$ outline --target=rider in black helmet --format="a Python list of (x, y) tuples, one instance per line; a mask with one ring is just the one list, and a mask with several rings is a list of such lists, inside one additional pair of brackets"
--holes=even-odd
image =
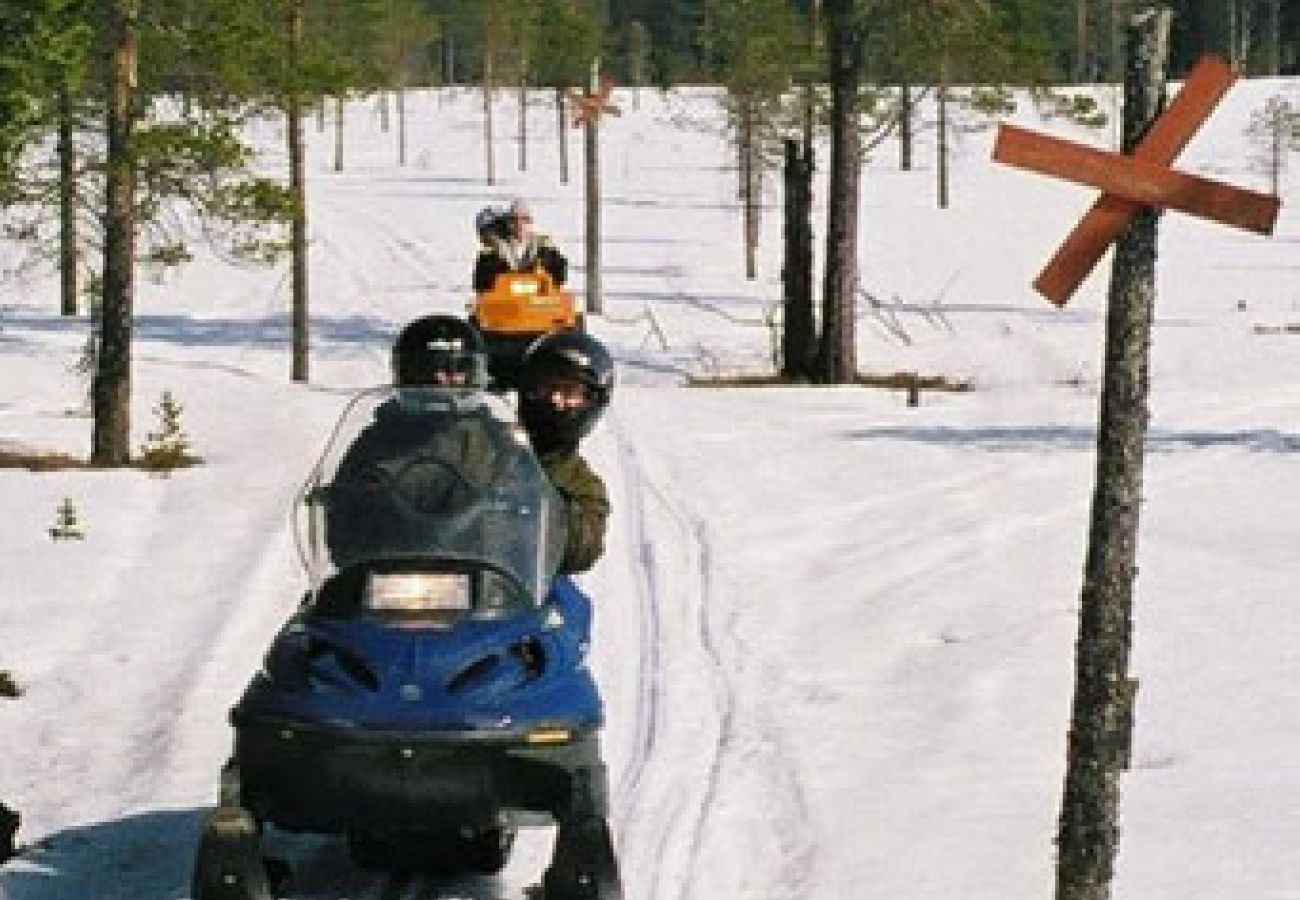
[[(333, 479), (327, 532), (332, 556), (337, 563), (354, 548), (382, 538), (384, 510), (375, 506), (377, 498), (386, 496), (383, 481), (386, 472), (397, 470), (410, 471), (421, 456), (460, 460), (460, 474), (471, 483), (488, 483), (498, 466), (498, 452), (487, 431), (488, 425), (465, 410), (451, 416), (446, 403), (447, 395), (481, 391), (487, 384), (486, 355), (482, 337), (472, 325), (451, 315), (429, 315), (413, 321), (401, 330), (392, 347), (390, 358), (394, 394), (373, 409), (373, 419), (360, 430), (340, 460)], [(425, 465), (424, 502), (433, 507), (453, 506), (458, 484), (444, 471)]]
[(519, 380), (519, 409), (521, 420), (545, 471), (569, 505), (569, 533), (562, 571), (575, 572), (588, 570), (603, 552), (606, 527), (610, 507), (604, 482), (578, 453), (579, 441), (593, 429), (610, 403), (615, 377), (613, 361), (605, 347), (591, 335), (577, 332), (558, 332), (541, 337), (531, 345), (523, 358)]
[(432, 385), (447, 387), (484, 387), (487, 381), (485, 344), (481, 334), (468, 322), (449, 315), (429, 315), (411, 322), (400, 332), (391, 349), (391, 364), (393, 383), (398, 386)]

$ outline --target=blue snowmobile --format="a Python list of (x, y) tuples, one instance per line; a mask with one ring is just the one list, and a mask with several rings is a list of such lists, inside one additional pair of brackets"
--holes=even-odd
[(536, 892), (546, 900), (618, 900), (622, 891), (607, 818), (606, 774), (597, 737), (604, 720), (601, 699), (585, 662), (591, 619), (590, 602), (566, 576), (556, 576), (565, 538), (562, 505), (504, 401), (478, 388), (385, 387), (362, 393), (349, 405), (296, 503), (295, 525), (311, 586), (303, 603), (274, 639), (263, 664), (232, 711), (235, 751), (221, 773), (219, 804), (204, 825), (191, 884), (195, 900), (270, 900), (271, 879), (261, 853), (264, 828), (346, 836), (352, 858), (363, 867), (494, 873), (506, 865), (517, 828), (536, 824), (557, 826), (554, 855)]

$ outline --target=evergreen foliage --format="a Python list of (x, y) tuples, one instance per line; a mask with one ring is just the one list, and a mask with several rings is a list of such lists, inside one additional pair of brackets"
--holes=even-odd
[(57, 509), (55, 525), (49, 529), (49, 535), (54, 540), (83, 540), (85, 536), (77, 511), (70, 497), (66, 497)]
[(53, 117), (52, 98), (67, 73), (81, 70), (86, 63), (95, 24), (89, 20), (85, 0), (0, 0), (0, 47), (5, 48), (0, 58), (0, 207), (10, 202), (22, 150), (47, 127)]
[(532, 45), (529, 55), (536, 83), (553, 87), (586, 86), (591, 60), (601, 53), (603, 35), (600, 21), (589, 4), (576, 0), (539, 0), (535, 27), (532, 33)]
[(157, 422), (155, 429), (149, 432), (140, 448), (138, 464), (146, 470), (165, 474), (176, 468), (197, 464), (200, 460), (191, 453), (190, 440), (182, 425), (181, 419), (183, 407), (169, 390), (165, 390), (154, 410)]

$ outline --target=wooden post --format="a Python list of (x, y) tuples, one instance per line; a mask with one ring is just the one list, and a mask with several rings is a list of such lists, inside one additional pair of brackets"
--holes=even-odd
[(299, 72), (304, 26), (304, 0), (288, 0), (289, 63), (290, 82), (285, 100), (286, 131), (290, 166), (290, 187), (292, 199), (291, 246), (291, 321), (292, 344), (291, 359), (291, 381), (301, 383), (308, 382), (309, 373), (308, 261), (305, 156), (302, 116), (302, 97)]
[(137, 78), (139, 0), (114, 0), (109, 6), (109, 48), (107, 80), (107, 147), (103, 252), (103, 288), (100, 347), (92, 387), (93, 426), (91, 463), (98, 466), (124, 466), (130, 461), (131, 346), (132, 342), (136, 244), (134, 131)]
[[(1120, 777), (1129, 764), (1137, 683), (1127, 675), (1131, 641), (1131, 613), (1136, 560), (1149, 384), (1149, 348), (1155, 295), (1157, 212), (1145, 207), (1135, 215), (1116, 246), (1108, 303), (1104, 378), (1098, 432), (1096, 474), (1076, 652), (1076, 680), (1058, 836), (1056, 900), (1108, 900), (1119, 840)], [(1163, 105), (1171, 12), (1164, 10), (1139, 13), (1129, 28), (1125, 85), (1124, 150), (1131, 154)]]
[(801, 153), (799, 144), (792, 139), (786, 139), (784, 171), (785, 202), (784, 219), (785, 257), (782, 272), (783, 296), (783, 317), (781, 375), (790, 380), (810, 378), (812, 372), (812, 362), (815, 352), (815, 331), (813, 297), (813, 237), (811, 223), (812, 162), (810, 156)]
[[(600, 205), (599, 114), (591, 114), (584, 121), (586, 236), (586, 312), (599, 315), (603, 312), (603, 300), (601, 292), (600, 261), (601, 228)], [(600, 61), (597, 57), (591, 65), (590, 92), (594, 95), (600, 91)]]

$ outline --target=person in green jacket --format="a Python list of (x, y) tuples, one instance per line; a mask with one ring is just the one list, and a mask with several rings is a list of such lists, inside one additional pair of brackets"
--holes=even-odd
[(591, 568), (603, 553), (610, 506), (604, 482), (577, 450), (581, 441), (595, 426), (611, 401), (615, 377), (613, 359), (600, 341), (585, 333), (567, 331), (544, 335), (530, 346), (522, 361), (519, 382), (519, 415), (539, 461), (568, 506), (568, 540), (560, 570), (569, 573), (586, 571)]

